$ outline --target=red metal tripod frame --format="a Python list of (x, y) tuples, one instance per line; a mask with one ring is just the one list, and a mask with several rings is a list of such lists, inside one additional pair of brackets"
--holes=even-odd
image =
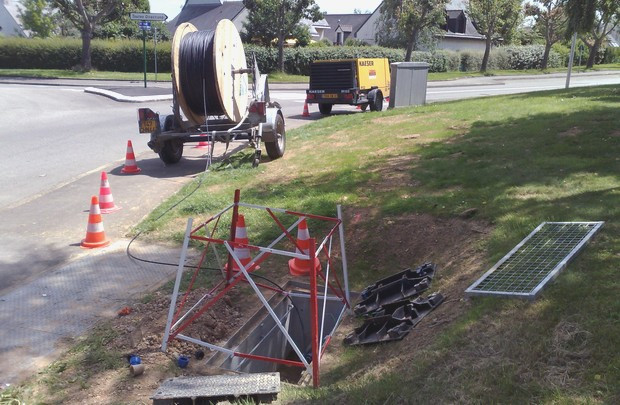
[[(205, 259), (211, 243), (222, 244), (228, 243), (230, 247), (245, 248), (262, 251), (246, 268), (247, 273), (251, 274), (256, 268), (272, 254), (297, 257), (301, 254), (271, 248), (285, 236), (300, 251), (298, 242), (277, 217), (274, 212), (287, 214), (299, 217), (332, 222), (334, 226), (328, 232), (317, 249), (316, 238), (310, 238), (310, 248), (308, 254), (302, 259), (314, 262), (319, 253), (324, 253), (330, 268), (332, 267), (332, 256), (325, 246), (342, 224), (341, 218), (336, 218), (250, 204), (240, 202), (240, 190), (235, 190), (234, 202), (229, 206), (207, 220), (190, 232), (190, 239), (208, 242), (201, 258), (199, 267), (192, 278), (190, 287), (183, 298), (174, 318), (178, 319), (196, 278), (197, 274)], [(269, 214), (283, 234), (278, 237), (267, 247), (239, 243), (235, 242), (236, 226), (239, 214), (239, 207), (263, 209)], [(319, 350), (319, 316), (317, 282), (319, 276), (323, 279), (330, 291), (350, 309), (350, 304), (346, 298), (337, 274), (333, 275), (337, 288), (328, 280), (322, 271), (311, 265), (310, 278), (310, 288), (309, 297), (312, 346), (312, 365), (313, 385), (318, 388), (319, 380), (320, 360), (331, 340), (331, 335), (328, 335), (323, 346)], [(170, 332), (168, 342), (175, 338), (240, 282), (249, 282), (243, 273), (235, 274), (232, 263), (234, 253), (229, 249), (225, 279), (212, 288), (207, 295), (209, 296), (218, 291), (216, 295), (212, 296), (194, 313), (190, 316), (191, 311), (198, 307), (198, 303), (184, 315), (187, 319), (181, 318), (180, 325)], [(214, 237), (221, 216), (232, 208), (233, 209), (230, 229), (230, 240), (219, 239)], [(268, 361), (287, 365), (305, 367), (304, 362), (281, 359), (245, 353), (233, 352), (234, 356), (263, 361)], [(209, 236), (201, 236), (196, 234), (214, 220), (218, 220)], [(263, 284), (253, 282), (259, 287), (286, 295), (286, 291)]]
[[(236, 235), (236, 226), (238, 218), (238, 212), (240, 197), (240, 190), (236, 189), (234, 194), (233, 211), (231, 222), (230, 231), (230, 242), (234, 242)], [(233, 260), (232, 256), (228, 253), (228, 259), (226, 269), (226, 282), (229, 283), (231, 279), (232, 275), (233, 267)]]

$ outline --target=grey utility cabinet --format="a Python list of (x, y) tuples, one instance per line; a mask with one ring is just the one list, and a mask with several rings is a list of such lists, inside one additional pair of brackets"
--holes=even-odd
[(422, 105), (426, 103), (427, 78), (428, 74), (429, 64), (422, 62), (400, 62), (396, 63), (391, 63), (391, 80), (389, 108), (402, 107), (412, 105)]

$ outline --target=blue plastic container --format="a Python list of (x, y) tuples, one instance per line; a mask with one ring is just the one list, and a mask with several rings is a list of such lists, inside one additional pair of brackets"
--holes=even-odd
[(185, 356), (179, 356), (177, 362), (178, 366), (181, 368), (185, 368), (188, 366), (189, 362), (189, 358)]
[(129, 361), (130, 365), (136, 365), (141, 364), (141, 359), (140, 357), (136, 355), (137, 356), (131, 356)]

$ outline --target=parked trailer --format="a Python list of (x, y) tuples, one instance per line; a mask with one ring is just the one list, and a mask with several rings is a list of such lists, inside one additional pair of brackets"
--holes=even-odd
[[(167, 164), (178, 163), (182, 156), (184, 143), (208, 142), (210, 146), (206, 164), (211, 164), (214, 142), (246, 141), (254, 150), (253, 166), (260, 164), (262, 142), (271, 160), (284, 156), (286, 143), (284, 118), (279, 103), (270, 101), (267, 75), (260, 73), (255, 56), (252, 68), (247, 68), (243, 46), (235, 26), (228, 20), (221, 20), (214, 32), (198, 31), (191, 23), (183, 23), (176, 29), (172, 44), (173, 115), (161, 115), (148, 108), (140, 108), (138, 112), (139, 132), (151, 134), (147, 145)], [(183, 53), (183, 47), (206, 45), (211, 54), (197, 53), (202, 60), (187, 59), (188, 52)], [(196, 108), (196, 95), (191, 93), (197, 88), (202, 89), (202, 95)], [(207, 66), (197, 72), (190, 70), (199, 62)], [(248, 89), (248, 73), (253, 73), (252, 91)], [(209, 112), (208, 105), (217, 105), (217, 113)], [(184, 41), (186, 36), (195, 42)]]
[(321, 113), (326, 115), (331, 113), (334, 104), (359, 105), (364, 112), (369, 106), (371, 111), (382, 111), (384, 95), (389, 95), (390, 83), (390, 66), (387, 58), (359, 58), (357, 59), (329, 60), (312, 62), (311, 67), (309, 89), (306, 91), (307, 95), (306, 100), (307, 104), (317, 103)]

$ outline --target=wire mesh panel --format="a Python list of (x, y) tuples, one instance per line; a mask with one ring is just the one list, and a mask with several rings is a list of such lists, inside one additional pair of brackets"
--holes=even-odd
[(534, 299), (546, 284), (557, 276), (600, 228), (604, 222), (544, 222), (514, 248), (493, 267), (467, 289), (466, 293), (471, 296), (480, 295), (493, 295)]

